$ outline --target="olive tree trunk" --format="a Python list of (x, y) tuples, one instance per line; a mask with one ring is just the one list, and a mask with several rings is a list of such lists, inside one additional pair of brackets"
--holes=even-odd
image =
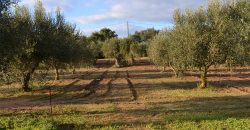
[(133, 55), (131, 57), (131, 65), (134, 65), (135, 63), (135, 59)]
[(55, 80), (59, 80), (60, 78), (59, 74), (59, 70), (58, 67), (55, 67)]
[(72, 74), (76, 74), (76, 69), (74, 68), (73, 67)]
[(199, 86), (199, 88), (201, 88), (202, 89), (207, 88), (207, 75), (208, 67), (204, 67), (201, 71), (201, 82)]
[(31, 91), (31, 88), (29, 87), (29, 83), (33, 73), (34, 73), (35, 69), (35, 67), (31, 69), (28, 73), (24, 74), (23, 73), (22, 80), (22, 85), (23, 87), (22, 88), (24, 92), (27, 92)]
[(117, 59), (115, 59), (115, 62), (114, 67), (115, 67), (119, 68), (120, 66), (119, 60)]
[(162, 73), (166, 71), (166, 66), (163, 66), (162, 69), (161, 73), (162, 71)]
[(175, 69), (170, 63), (170, 66), (173, 72), (174, 72), (174, 76), (177, 78), (183, 77), (184, 73), (184, 71), (182, 70)]
[(22, 84), (23, 87), (22, 88), (24, 92), (28, 92), (31, 91), (31, 88), (29, 88), (29, 82), (31, 78), (31, 73), (30, 72), (26, 74), (23, 76), (23, 86)]

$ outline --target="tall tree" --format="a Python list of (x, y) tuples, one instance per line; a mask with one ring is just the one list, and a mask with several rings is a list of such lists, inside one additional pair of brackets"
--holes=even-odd
[(100, 34), (102, 39), (101, 40), (101, 41), (105, 41), (109, 39), (116, 38), (118, 36), (115, 31), (110, 30), (112, 29), (106, 28), (104, 28), (100, 30), (99, 34)]
[(115, 59), (115, 63), (114, 67), (120, 67), (124, 59), (124, 57), (120, 52), (120, 40), (118, 38), (115, 38), (108, 40), (104, 43), (102, 47), (102, 51), (104, 52), (105, 57), (109, 58), (113, 58)]
[(148, 55), (151, 60), (155, 65), (163, 67), (163, 70), (161, 71), (165, 71), (165, 67), (170, 65), (170, 56), (169, 51), (170, 51), (169, 47), (170, 45), (169, 32), (167, 31), (165, 31), (160, 33), (157, 36), (150, 41), (148, 52)]
[(9, 10), (11, 5), (15, 4), (18, 2), (16, 1), (4, 0), (0, 0), (0, 60), (0, 79), (3, 80), (9, 80), (8, 76), (9, 71), (8, 70), (10, 63), (10, 62), (13, 58), (16, 52), (16, 48), (17, 50), (19, 45), (15, 44), (13, 36), (16, 33), (13, 25), (14, 23), (14, 18), (12, 14), (11, 14)]
[(0, 48), (1, 50), (0, 55), (1, 59), (0, 64), (1, 71), (0, 72), (0, 76), (7, 72), (11, 72), (12, 76), (14, 76), (22, 82), (22, 87), (24, 91), (30, 91), (29, 82), (31, 81), (33, 74), (38, 67), (42, 64), (48, 67), (53, 67), (56, 71), (56, 79), (59, 79), (59, 74), (57, 69), (70, 66), (75, 66), (80, 65), (77, 63), (82, 63), (87, 64), (91, 63), (93, 58), (91, 50), (88, 50), (87, 45), (82, 43), (88, 41), (76, 31), (74, 26), (69, 23), (65, 22), (63, 15), (57, 10), (55, 17), (51, 17), (54, 15), (46, 14), (41, 1), (37, 1), (35, 8), (34, 14), (32, 16), (27, 7), (21, 7), (17, 6), (15, 9), (15, 13), (5, 13), (1, 19), (0, 24), (1, 35), (0, 42)]
[(151, 39), (160, 32), (158, 31), (160, 30), (156, 30), (153, 28), (148, 28), (148, 29), (140, 31), (135, 32), (135, 34), (134, 34), (129, 37), (133, 37), (131, 38), (135, 41), (133, 42), (139, 42), (137, 43), (142, 42), (146, 42)]
[(111, 30), (112, 29), (106, 28), (101, 29), (99, 32), (94, 32), (88, 37), (88, 41), (90, 44), (90, 50), (91, 48), (94, 52), (96, 58), (104, 58), (104, 56), (103, 52), (101, 48), (102, 48), (104, 42), (108, 40), (113, 38), (117, 38), (118, 34), (117, 36), (116, 32)]
[(15, 19), (15, 27), (16, 34), (15, 41), (20, 48), (19, 48), (17, 53), (15, 54), (14, 59), (12, 63), (12, 67), (16, 73), (20, 75), (23, 78), (21, 79), (23, 86), (23, 90), (26, 91), (30, 91), (30, 89), (28, 86), (33, 73), (38, 66), (40, 61), (37, 57), (37, 50), (35, 49), (36, 43), (34, 36), (33, 30), (34, 28), (32, 19), (30, 13), (27, 8), (23, 7), (18, 7), (16, 8)]
[(227, 10), (227, 6), (222, 4), (218, 2), (213, 2), (215, 3), (210, 3), (207, 10), (208, 11), (199, 9), (201, 10), (196, 11), (192, 17), (188, 19), (192, 22), (189, 22), (195, 31), (196, 35), (195, 45), (194, 52), (194, 66), (199, 68), (201, 72), (201, 82), (199, 86), (201, 88), (206, 88), (207, 86), (207, 73), (209, 68), (213, 65), (217, 64), (221, 64), (225, 62), (228, 55), (228, 53), (233, 43), (231, 38), (235, 36), (231, 35), (234, 34), (232, 29), (231, 30), (232, 23), (228, 18), (226, 14), (225, 10)]

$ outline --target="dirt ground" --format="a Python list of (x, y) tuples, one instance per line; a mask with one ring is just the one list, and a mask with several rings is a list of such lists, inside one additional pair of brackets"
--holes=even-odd
[(197, 83), (199, 83), (199, 76), (198, 72), (187, 72), (185, 77), (181, 79), (174, 78), (170, 68), (167, 69), (166, 72), (161, 72), (155, 66), (148, 63), (147, 60), (139, 60), (135, 66), (120, 68), (112, 68), (108, 65), (102, 65), (104, 61), (98, 61), (101, 63), (95, 68), (77, 70), (77, 73), (73, 75), (69, 74), (61, 75), (63, 77), (58, 81), (49, 81), (47, 86), (35, 88), (33, 92), (27, 93), (19, 92), (18, 88), (8, 89), (12, 86), (2, 86), (0, 90), (0, 115), (12, 114), (29, 113), (43, 111), (49, 111), (50, 107), (50, 98), (53, 109), (55, 115), (73, 111), (81, 114), (87, 119), (98, 119), (98, 121), (85, 121), (94, 125), (100, 124), (105, 125), (115, 124), (113, 123), (127, 125), (127, 129), (147, 123), (156, 122), (160, 124), (165, 121), (162, 119), (167, 115), (177, 112), (214, 112), (219, 113), (226, 109), (226, 114), (233, 116), (250, 117), (250, 71), (247, 67), (243, 68), (237, 68), (232, 72), (228, 72), (224, 67), (216, 68), (211, 68), (208, 74), (209, 88), (204, 90), (197, 89)]

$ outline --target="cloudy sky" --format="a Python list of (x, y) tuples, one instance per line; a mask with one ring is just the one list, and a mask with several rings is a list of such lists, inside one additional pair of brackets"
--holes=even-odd
[[(48, 12), (53, 12), (58, 6), (62, 10), (66, 18), (66, 20), (74, 24), (76, 24), (77, 28), (81, 30), (85, 35), (89, 35), (93, 32), (105, 27), (112, 28), (110, 29), (115, 30), (120, 37), (123, 37), (127, 35), (127, 31), (126, 24), (128, 20), (130, 33), (133, 33), (137, 30), (141, 30), (153, 27), (157, 29), (167, 28), (173, 26), (172, 17), (174, 10), (178, 9), (184, 10), (188, 8), (191, 9), (195, 9), (201, 6), (206, 6), (208, 1), (209, 0), (42, 0), (44, 6)], [(18, 4), (28, 6), (32, 10), (37, 0), (20, 0), (22, 1)]]

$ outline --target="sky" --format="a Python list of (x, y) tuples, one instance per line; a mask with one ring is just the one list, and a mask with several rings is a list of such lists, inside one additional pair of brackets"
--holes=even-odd
[[(77, 28), (85, 35), (89, 36), (93, 32), (98, 31), (102, 28), (106, 27), (115, 30), (119, 37), (125, 37), (128, 35), (127, 30), (127, 23), (128, 21), (130, 35), (136, 31), (140, 31), (149, 28), (162, 29), (167, 28), (171, 28), (173, 25), (173, 14), (176, 9), (179, 9), (183, 11), (186, 9), (196, 9), (202, 6), (204, 7), (208, 4), (208, 0), (41, 0), (47, 12), (53, 12), (59, 7), (65, 16), (66, 20), (71, 23), (76, 25)], [(32, 11), (37, 0), (20, 0), (19, 5), (23, 5), (28, 7)]]

